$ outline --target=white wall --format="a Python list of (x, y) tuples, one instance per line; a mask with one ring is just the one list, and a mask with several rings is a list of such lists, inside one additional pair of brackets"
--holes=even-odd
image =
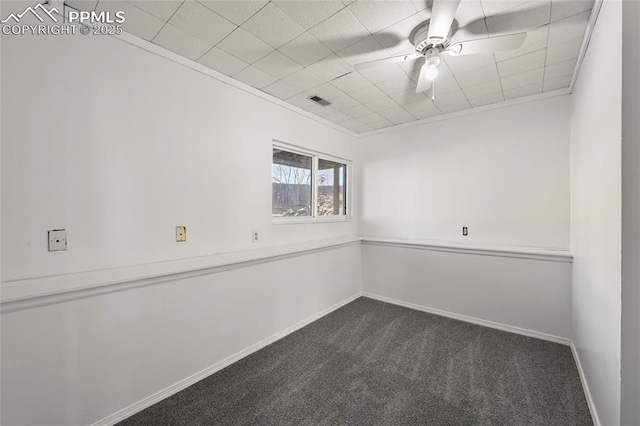
[(620, 1), (604, 1), (590, 43), (572, 98), (571, 133), (571, 245), (574, 255), (572, 278), (572, 311), (573, 339), (601, 425), (620, 425), (620, 359), (621, 231), (621, 39), (622, 9)]
[[(92, 270), (127, 271), (118, 267), (167, 261), (356, 234), (357, 222), (272, 226), (270, 168), (272, 138), (355, 160), (353, 137), (171, 61), (110, 37), (2, 37), (2, 279), (4, 284), (29, 284), (31, 277), (54, 276), (59, 281), (69, 274)], [(360, 247), (351, 245), (252, 264), (244, 268), (162, 278), (155, 284), (107, 294), (80, 294), (79, 299), (16, 311), (2, 311), (2, 425), (76, 425), (93, 423), (330, 308), (361, 291)], [(49, 253), (46, 248), (47, 229), (67, 228), (69, 251)], [(187, 225), (187, 243), (175, 243), (175, 225)], [(260, 230), (261, 241), (255, 245), (250, 238), (252, 229)], [(102, 276), (102, 271), (81, 276)]]
[[(482, 112), (364, 138), (358, 142), (362, 149), (360, 230), (361, 234), (417, 240), (436, 240), (468, 244), (568, 249), (569, 239), (569, 96), (563, 96), (545, 100)], [(469, 227), (469, 236), (462, 237), (462, 226)]]
[[(170, 260), (252, 248), (251, 231), (256, 228), (261, 234), (261, 246), (356, 234), (357, 222), (286, 226), (272, 226), (270, 167), (272, 138), (355, 160), (353, 137), (158, 56), (109, 37), (21, 36), (2, 38), (2, 210), (3, 281)], [(66, 227), (69, 243), (67, 252), (48, 253), (46, 247), (47, 230)], [(176, 225), (187, 226), (187, 243), (175, 243)]]
[(624, 1), (623, 6), (622, 107), (622, 343), (622, 355), (621, 370), (622, 384), (621, 425), (640, 424), (640, 349), (640, 261), (640, 186), (640, 112), (640, 83), (637, 78), (640, 74), (640, 2)]

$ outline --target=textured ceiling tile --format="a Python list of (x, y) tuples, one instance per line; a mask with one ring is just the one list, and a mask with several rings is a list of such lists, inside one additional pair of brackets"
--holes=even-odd
[(391, 26), (418, 12), (415, 7), (411, 2), (395, 0), (390, 1), (359, 1), (352, 4), (348, 8), (356, 19), (365, 26), (368, 31), (372, 33), (376, 32)]
[(471, 106), (468, 101), (465, 100), (460, 102), (442, 105), (442, 106), (438, 105), (438, 107), (442, 113), (447, 114), (456, 112), (471, 108)]
[(252, 66), (249, 66), (243, 70), (238, 73), (234, 75), (234, 78), (251, 86), (260, 89), (271, 84), (277, 80), (268, 74)]
[(324, 118), (325, 117), (330, 115), (335, 112), (336, 112), (335, 108), (332, 107), (334, 106), (323, 106), (316, 103), (316, 104), (306, 108), (304, 109), (309, 112)]
[(435, 99), (435, 103), (442, 111), (442, 107), (448, 105), (453, 104), (457, 104), (467, 102), (467, 98), (461, 90), (459, 91), (454, 91), (442, 94), (436, 94)]
[(321, 78), (309, 70), (310, 69), (305, 68), (298, 71), (282, 79), (286, 83), (296, 87), (300, 88), (300, 91), (304, 91), (322, 84), (326, 82)]
[(253, 65), (258, 68), (279, 79), (281, 79), (303, 68), (301, 66), (278, 51), (274, 51), (263, 58), (255, 62)]
[(529, 71), (519, 74), (515, 74), (501, 79), (502, 86), (504, 91), (513, 89), (524, 86), (530, 85), (536, 83), (542, 83), (544, 72), (544, 68), (540, 68), (538, 69)]
[(322, 98), (328, 100), (344, 94), (345, 93), (329, 83), (325, 83), (314, 87), (310, 89), (309, 88), (309, 92)]
[(557, 63), (573, 59), (578, 58), (583, 39), (579, 38), (565, 43), (558, 43), (548, 46), (547, 51), (545, 64), (548, 66)]
[(65, 0), (64, 4), (76, 10), (83, 11), (91, 11), (95, 10), (98, 2), (98, 0)]
[(212, 47), (211, 45), (188, 34), (170, 24), (166, 24), (153, 40), (153, 43), (179, 54), (187, 58), (194, 60), (198, 59)]
[(488, 35), (488, 33), (485, 19), (480, 19), (470, 23), (464, 27), (460, 28), (452, 35), (451, 40), (451, 44), (482, 38), (486, 38)]
[[(167, 21), (173, 15), (183, 2), (183, 0), (136, 0), (130, 2), (135, 6), (165, 21)], [(65, 3), (69, 3), (67, 0)]]
[(306, 29), (310, 29), (321, 22), (333, 15), (346, 6), (340, 1), (329, 0), (317, 1), (307, 1), (286, 0), (282, 1), (274, 1), (273, 4), (275, 5), (300, 25)]
[(373, 35), (381, 46), (386, 49), (390, 55), (398, 55), (408, 50), (413, 51), (414, 47), (409, 39), (410, 35), (415, 28), (424, 22), (428, 20), (429, 16), (427, 12), (422, 11), (422, 12), (415, 13), (409, 17)]
[(363, 116), (367, 114), (371, 114), (373, 111), (367, 107), (361, 104), (358, 104), (358, 105), (342, 110), (343, 113), (353, 118), (357, 118)]
[(339, 125), (343, 123), (348, 122), (353, 119), (339, 110), (325, 116), (326, 119)]
[(344, 94), (331, 99), (331, 102), (337, 110), (342, 110), (359, 104), (360, 103), (346, 94)]
[(525, 3), (532, 1), (533, 0), (481, 0), (481, 4), (484, 12), (487, 17), (500, 13), (507, 11)]
[(478, 85), (466, 87), (463, 88), (463, 91), (467, 99), (476, 98), (487, 96), (502, 92), (502, 88), (499, 80), (497, 79), (492, 81), (486, 82)]
[(189, 34), (212, 45), (217, 44), (234, 30), (236, 26), (195, 1), (185, 1), (170, 19), (169, 23)]
[(527, 36), (523, 44), (519, 49), (508, 51), (495, 52), (494, 54), (497, 61), (502, 61), (529, 53), (544, 48), (547, 44), (549, 25), (546, 25), (527, 32)]
[(331, 84), (346, 93), (348, 93), (367, 86), (371, 83), (366, 79), (356, 72), (353, 72), (331, 81)]
[(403, 77), (393, 78), (386, 79), (375, 83), (376, 86), (383, 91), (386, 95), (392, 95), (409, 90), (415, 91), (416, 83), (408, 77), (410, 76), (403, 73), (404, 75)]
[(353, 65), (390, 57), (389, 55), (376, 40), (373, 36), (369, 36), (348, 47), (337, 52), (336, 54), (344, 59), (348, 64)]
[(506, 100), (527, 96), (538, 94), (542, 93), (542, 79), (539, 82), (527, 85), (504, 91), (504, 96)]
[(368, 36), (370, 34), (351, 13), (346, 9), (342, 9), (337, 13), (313, 28), (309, 30), (312, 34), (331, 49), (337, 51), (345, 48)]
[(295, 95), (300, 94), (300, 91), (297, 87), (291, 86), (281, 81), (277, 81), (267, 86), (262, 89), (263, 91), (283, 100), (290, 98)]
[(421, 93), (416, 93), (414, 89), (410, 89), (412, 90), (408, 90), (390, 95), (391, 98), (401, 105), (405, 105), (420, 102), (430, 102), (426, 96), (423, 92)]
[(584, 37), (584, 36), (590, 13), (589, 11), (588, 11), (551, 23), (549, 31), (548, 44), (556, 44), (575, 39)]
[(203, 5), (236, 25), (241, 25), (248, 19), (256, 13), (268, 3), (268, 1), (248, 0), (239, 1), (221, 0), (198, 0)]
[(466, 87), (473, 86), (498, 79), (499, 77), (496, 67), (497, 66), (493, 63), (469, 71), (463, 72), (455, 72), (454, 75), (458, 82), (462, 87)]
[(544, 92), (546, 92), (569, 87), (572, 79), (571, 74), (566, 76), (552, 79), (545, 79), (543, 89)]
[(551, 11), (551, 22), (552, 22), (587, 11), (591, 11), (594, 1), (592, 0), (552, 0)]
[(233, 75), (250, 65), (245, 62), (229, 54), (218, 48), (214, 47), (197, 61), (210, 68), (229, 76)]
[(121, 10), (125, 12), (125, 21), (122, 25), (122, 29), (127, 32), (150, 42), (161, 30), (166, 22), (128, 3), (116, 1), (106, 2), (102, 1), (97, 4), (97, 11), (107, 11), (114, 13)]
[(216, 46), (221, 49), (234, 56), (238, 57), (248, 63), (252, 63), (262, 58), (274, 50), (274, 49), (256, 37), (241, 28), (238, 28)]
[(575, 59), (569, 60), (550, 65), (545, 67), (544, 76), (545, 81), (573, 75), (575, 68), (577, 60)]
[(350, 92), (350, 96), (362, 103), (367, 103), (376, 99), (381, 98), (386, 96), (384, 92), (380, 90), (377, 86), (372, 84), (370, 85), (354, 91)]
[(456, 74), (459, 72), (465, 72), (495, 63), (495, 59), (492, 53), (482, 53), (484, 54), (479, 54), (459, 56), (455, 56), (443, 55), (442, 57), (453, 73)]
[(419, 111), (413, 114), (418, 120), (430, 118), (437, 116), (442, 115), (441, 111), (435, 107), (433, 108), (427, 109)]
[(293, 96), (286, 99), (286, 102), (303, 109), (316, 103), (308, 98), (311, 96), (307, 93), (303, 92), (304, 93), (299, 93)]
[(386, 95), (382, 97), (366, 103), (368, 107), (375, 111), (385, 110), (391, 108), (399, 106), (393, 99)]
[(397, 64), (388, 64), (375, 67), (367, 68), (360, 71), (359, 72), (361, 75), (374, 84), (380, 82), (388, 80), (407, 79), (408, 77), (407, 73), (402, 70)]
[(366, 124), (373, 125), (382, 121), (388, 121), (378, 114), (374, 112), (373, 112), (356, 118), (360, 121)]
[(317, 40), (314, 36), (307, 32), (306, 32), (278, 49), (280, 51), (298, 63), (304, 66), (310, 65), (318, 61), (331, 55), (333, 52)]
[(273, 47), (277, 48), (287, 43), (302, 34), (306, 30), (288, 16), (273, 4), (268, 4), (243, 24), (241, 27), (250, 32)]
[(483, 20), (484, 16), (484, 12), (480, 0), (462, 0), (455, 14), (455, 18), (458, 28), (462, 28), (475, 22), (479, 22)]
[(358, 134), (364, 133), (368, 131), (374, 130), (374, 128), (368, 125), (364, 124), (361, 125), (356, 127), (350, 128), (349, 129)]
[(497, 63), (498, 70), (501, 77), (505, 77), (511, 75), (539, 68), (545, 66), (546, 49), (541, 49), (521, 56)]
[[(437, 78), (435, 82), (435, 90), (436, 94), (446, 93), (454, 91), (460, 91), (460, 86), (457, 80), (453, 77), (449, 78)], [(491, 80), (486, 80), (489, 81)]]
[(325, 80), (328, 81), (332, 80), (349, 72), (353, 71), (353, 68), (341, 58), (334, 54), (306, 67), (311, 71)]
[(504, 97), (501, 91), (497, 93), (495, 93), (474, 98), (469, 98), (468, 100), (472, 107), (476, 108), (482, 106), (488, 105), (504, 101)]
[(551, 0), (534, 0), (511, 9), (503, 13), (486, 18), (487, 29), (490, 35), (501, 35), (522, 32), (542, 26), (549, 23), (550, 19), (551, 4)]

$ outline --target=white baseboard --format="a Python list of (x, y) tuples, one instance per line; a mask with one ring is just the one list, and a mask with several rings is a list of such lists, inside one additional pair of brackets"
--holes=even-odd
[(330, 313), (362, 296), (362, 292), (359, 292), (311, 316), (227, 358), (170, 386), (96, 422), (92, 426), (108, 426), (113, 425), (188, 387), (224, 368), (255, 352)]
[(590, 391), (582, 365), (580, 359), (579, 355), (573, 341), (572, 341), (570, 345), (574, 360), (575, 360), (581, 382), (591, 416), (595, 426), (599, 426), (601, 425), (593, 399)]
[(472, 317), (438, 309), (424, 306), (387, 297), (365, 292), (363, 292), (363, 296), (373, 299), (393, 304), (450, 318), (483, 326), (513, 333), (535, 338), (565, 345), (569, 346), (571, 343), (571, 339), (535, 331), (513, 326)]

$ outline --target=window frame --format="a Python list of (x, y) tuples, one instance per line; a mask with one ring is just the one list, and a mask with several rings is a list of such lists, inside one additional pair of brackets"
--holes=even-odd
[[(273, 216), (273, 207), (272, 210), (272, 220), (274, 225), (283, 225), (307, 223), (345, 222), (353, 219), (352, 207), (353, 205), (353, 164), (351, 160), (341, 157), (273, 139), (272, 143), (271, 156), (271, 167), (273, 167), (273, 149), (281, 149), (292, 153), (312, 157), (311, 183), (311, 216)], [(331, 161), (345, 165), (345, 202), (346, 214), (342, 215), (328, 215), (324, 216), (318, 215), (318, 160), (321, 159)], [(272, 197), (273, 195), (273, 186), (272, 188)], [(270, 179), (272, 182), (272, 175)]]

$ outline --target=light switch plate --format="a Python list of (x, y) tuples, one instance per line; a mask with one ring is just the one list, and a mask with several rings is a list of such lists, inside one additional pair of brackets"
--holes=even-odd
[(185, 242), (186, 240), (186, 226), (177, 226), (176, 229), (176, 242)]
[(60, 229), (58, 230), (52, 230), (48, 231), (48, 251), (52, 252), (53, 251), (67, 251), (67, 246), (66, 229)]

